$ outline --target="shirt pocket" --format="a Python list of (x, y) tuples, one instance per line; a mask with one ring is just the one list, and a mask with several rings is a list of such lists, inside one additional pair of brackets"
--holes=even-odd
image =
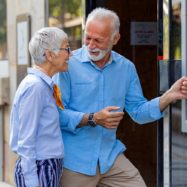
[(83, 82), (75, 82), (72, 86), (72, 90), (71, 94), (72, 92), (71, 98), (74, 104), (79, 104), (83, 105), (83, 102), (87, 103), (87, 101), (91, 99), (91, 100), (95, 100), (96, 99), (93, 99), (97, 97), (98, 87), (97, 83), (93, 81), (91, 82), (92, 81), (87, 82), (85, 81)]

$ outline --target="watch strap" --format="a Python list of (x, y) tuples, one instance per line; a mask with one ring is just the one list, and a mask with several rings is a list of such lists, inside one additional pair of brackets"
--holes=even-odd
[(93, 127), (97, 126), (96, 125), (96, 124), (93, 118), (94, 117), (94, 113), (90, 113), (88, 117), (88, 125), (89, 125)]

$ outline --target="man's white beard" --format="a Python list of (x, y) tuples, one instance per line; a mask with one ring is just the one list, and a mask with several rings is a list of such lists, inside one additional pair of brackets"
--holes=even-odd
[[(106, 49), (107, 50), (102, 50), (98, 48), (96, 48), (92, 50), (88, 49), (87, 45), (86, 47), (88, 56), (92, 61), (98, 61), (104, 58), (106, 54), (110, 51), (110, 48)], [(95, 55), (90, 54), (90, 52), (99, 52), (99, 54), (97, 56)]]

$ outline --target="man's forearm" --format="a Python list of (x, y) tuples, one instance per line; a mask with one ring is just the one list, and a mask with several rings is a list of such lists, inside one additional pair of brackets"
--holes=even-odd
[(87, 125), (88, 121), (89, 114), (84, 114), (84, 115), (81, 121), (77, 127), (78, 128), (80, 128)]
[(163, 94), (160, 98), (160, 111), (164, 111), (173, 100), (172, 97), (172, 93), (171, 95), (170, 90), (169, 90)]

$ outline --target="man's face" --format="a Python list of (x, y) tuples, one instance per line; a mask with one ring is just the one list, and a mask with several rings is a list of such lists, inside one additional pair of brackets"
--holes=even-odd
[(93, 20), (95, 21), (91, 20), (93, 21), (89, 21), (86, 26), (85, 33), (84, 42), (87, 47), (88, 55), (90, 59), (94, 61), (98, 61), (104, 59), (110, 52), (113, 46), (112, 35), (111, 22), (108, 20), (101, 22), (102, 21)]

